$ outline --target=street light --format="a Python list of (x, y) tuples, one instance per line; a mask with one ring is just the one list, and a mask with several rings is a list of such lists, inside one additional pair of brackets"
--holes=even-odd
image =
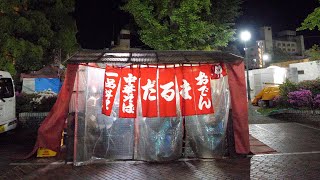
[(242, 41), (246, 42), (250, 40), (251, 38), (251, 33), (248, 31), (243, 31), (242, 33), (241, 31), (240, 37)]
[(245, 57), (246, 67), (247, 79), (246, 77), (247, 81), (247, 92), (248, 100), (250, 103), (251, 99), (250, 90), (249, 73), (249, 64), (248, 60), (249, 61), (247, 57), (247, 49), (246, 42), (250, 40), (251, 38), (251, 33), (248, 31), (244, 31), (240, 33), (240, 39), (244, 42), (245, 48)]
[(269, 59), (270, 58), (268, 54), (263, 54), (262, 58), (263, 62), (262, 63), (262, 67), (265, 67), (265, 61), (268, 61)]

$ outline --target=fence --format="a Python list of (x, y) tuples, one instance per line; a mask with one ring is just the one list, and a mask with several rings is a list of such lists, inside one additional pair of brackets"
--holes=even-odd
[(48, 114), (48, 112), (22, 112), (24, 113), (19, 113), (19, 125), (23, 128), (29, 128), (38, 129), (40, 125), (45, 118)]

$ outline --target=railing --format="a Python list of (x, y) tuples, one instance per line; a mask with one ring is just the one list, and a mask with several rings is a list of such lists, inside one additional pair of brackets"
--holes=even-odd
[(45, 118), (48, 114), (48, 112), (22, 112), (24, 113), (19, 113), (19, 125), (24, 128), (31, 128), (38, 129), (40, 125)]

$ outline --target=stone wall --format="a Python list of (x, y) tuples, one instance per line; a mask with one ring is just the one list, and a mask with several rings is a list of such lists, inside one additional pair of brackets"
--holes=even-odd
[(281, 110), (277, 112), (274, 112), (269, 115), (270, 116), (273, 118), (285, 121), (291, 122), (295, 122), (309, 125), (320, 128), (320, 110), (301, 110), (288, 109), (284, 110)]

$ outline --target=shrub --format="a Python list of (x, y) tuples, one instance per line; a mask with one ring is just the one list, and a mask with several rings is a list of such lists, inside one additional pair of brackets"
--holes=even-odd
[(317, 94), (315, 98), (314, 99), (314, 107), (316, 108), (320, 108), (320, 94)]
[(305, 90), (304, 89), (300, 90), (291, 92), (288, 93), (288, 102), (295, 107), (306, 107), (311, 108), (313, 107), (313, 103), (312, 92), (309, 90)]
[(313, 80), (306, 80), (299, 83), (298, 83), (297, 87), (298, 85), (298, 89), (306, 89), (311, 91), (313, 95), (315, 95), (320, 94), (320, 78)]
[(30, 94), (23, 93), (16, 97), (16, 103), (17, 113), (26, 112), (49, 112), (53, 106), (57, 98), (57, 96), (54, 92), (48, 91), (38, 93)]
[(279, 86), (280, 94), (280, 96), (285, 99), (287, 99), (289, 93), (295, 91), (299, 90), (298, 89), (298, 85), (297, 84), (290, 81), (291, 80), (286, 79), (286, 81), (282, 84)]
[(279, 86), (280, 92), (280, 96), (274, 99), (274, 103), (279, 107), (292, 107), (299, 108), (297, 107), (309, 108), (313, 109), (316, 108), (320, 108), (320, 103), (319, 105), (320, 97), (320, 78), (313, 80), (309, 80), (303, 81), (299, 83), (294, 83), (290, 81), (287, 79), (283, 84)]
[(274, 106), (278, 107), (283, 108), (289, 107), (287, 98), (285, 98), (281, 96), (277, 96), (272, 100), (274, 105)]
[(19, 94), (19, 96), (16, 96), (16, 111), (17, 113), (26, 112), (32, 112), (33, 110), (33, 105), (30, 103), (35, 96), (35, 94), (30, 94), (23, 93)]

